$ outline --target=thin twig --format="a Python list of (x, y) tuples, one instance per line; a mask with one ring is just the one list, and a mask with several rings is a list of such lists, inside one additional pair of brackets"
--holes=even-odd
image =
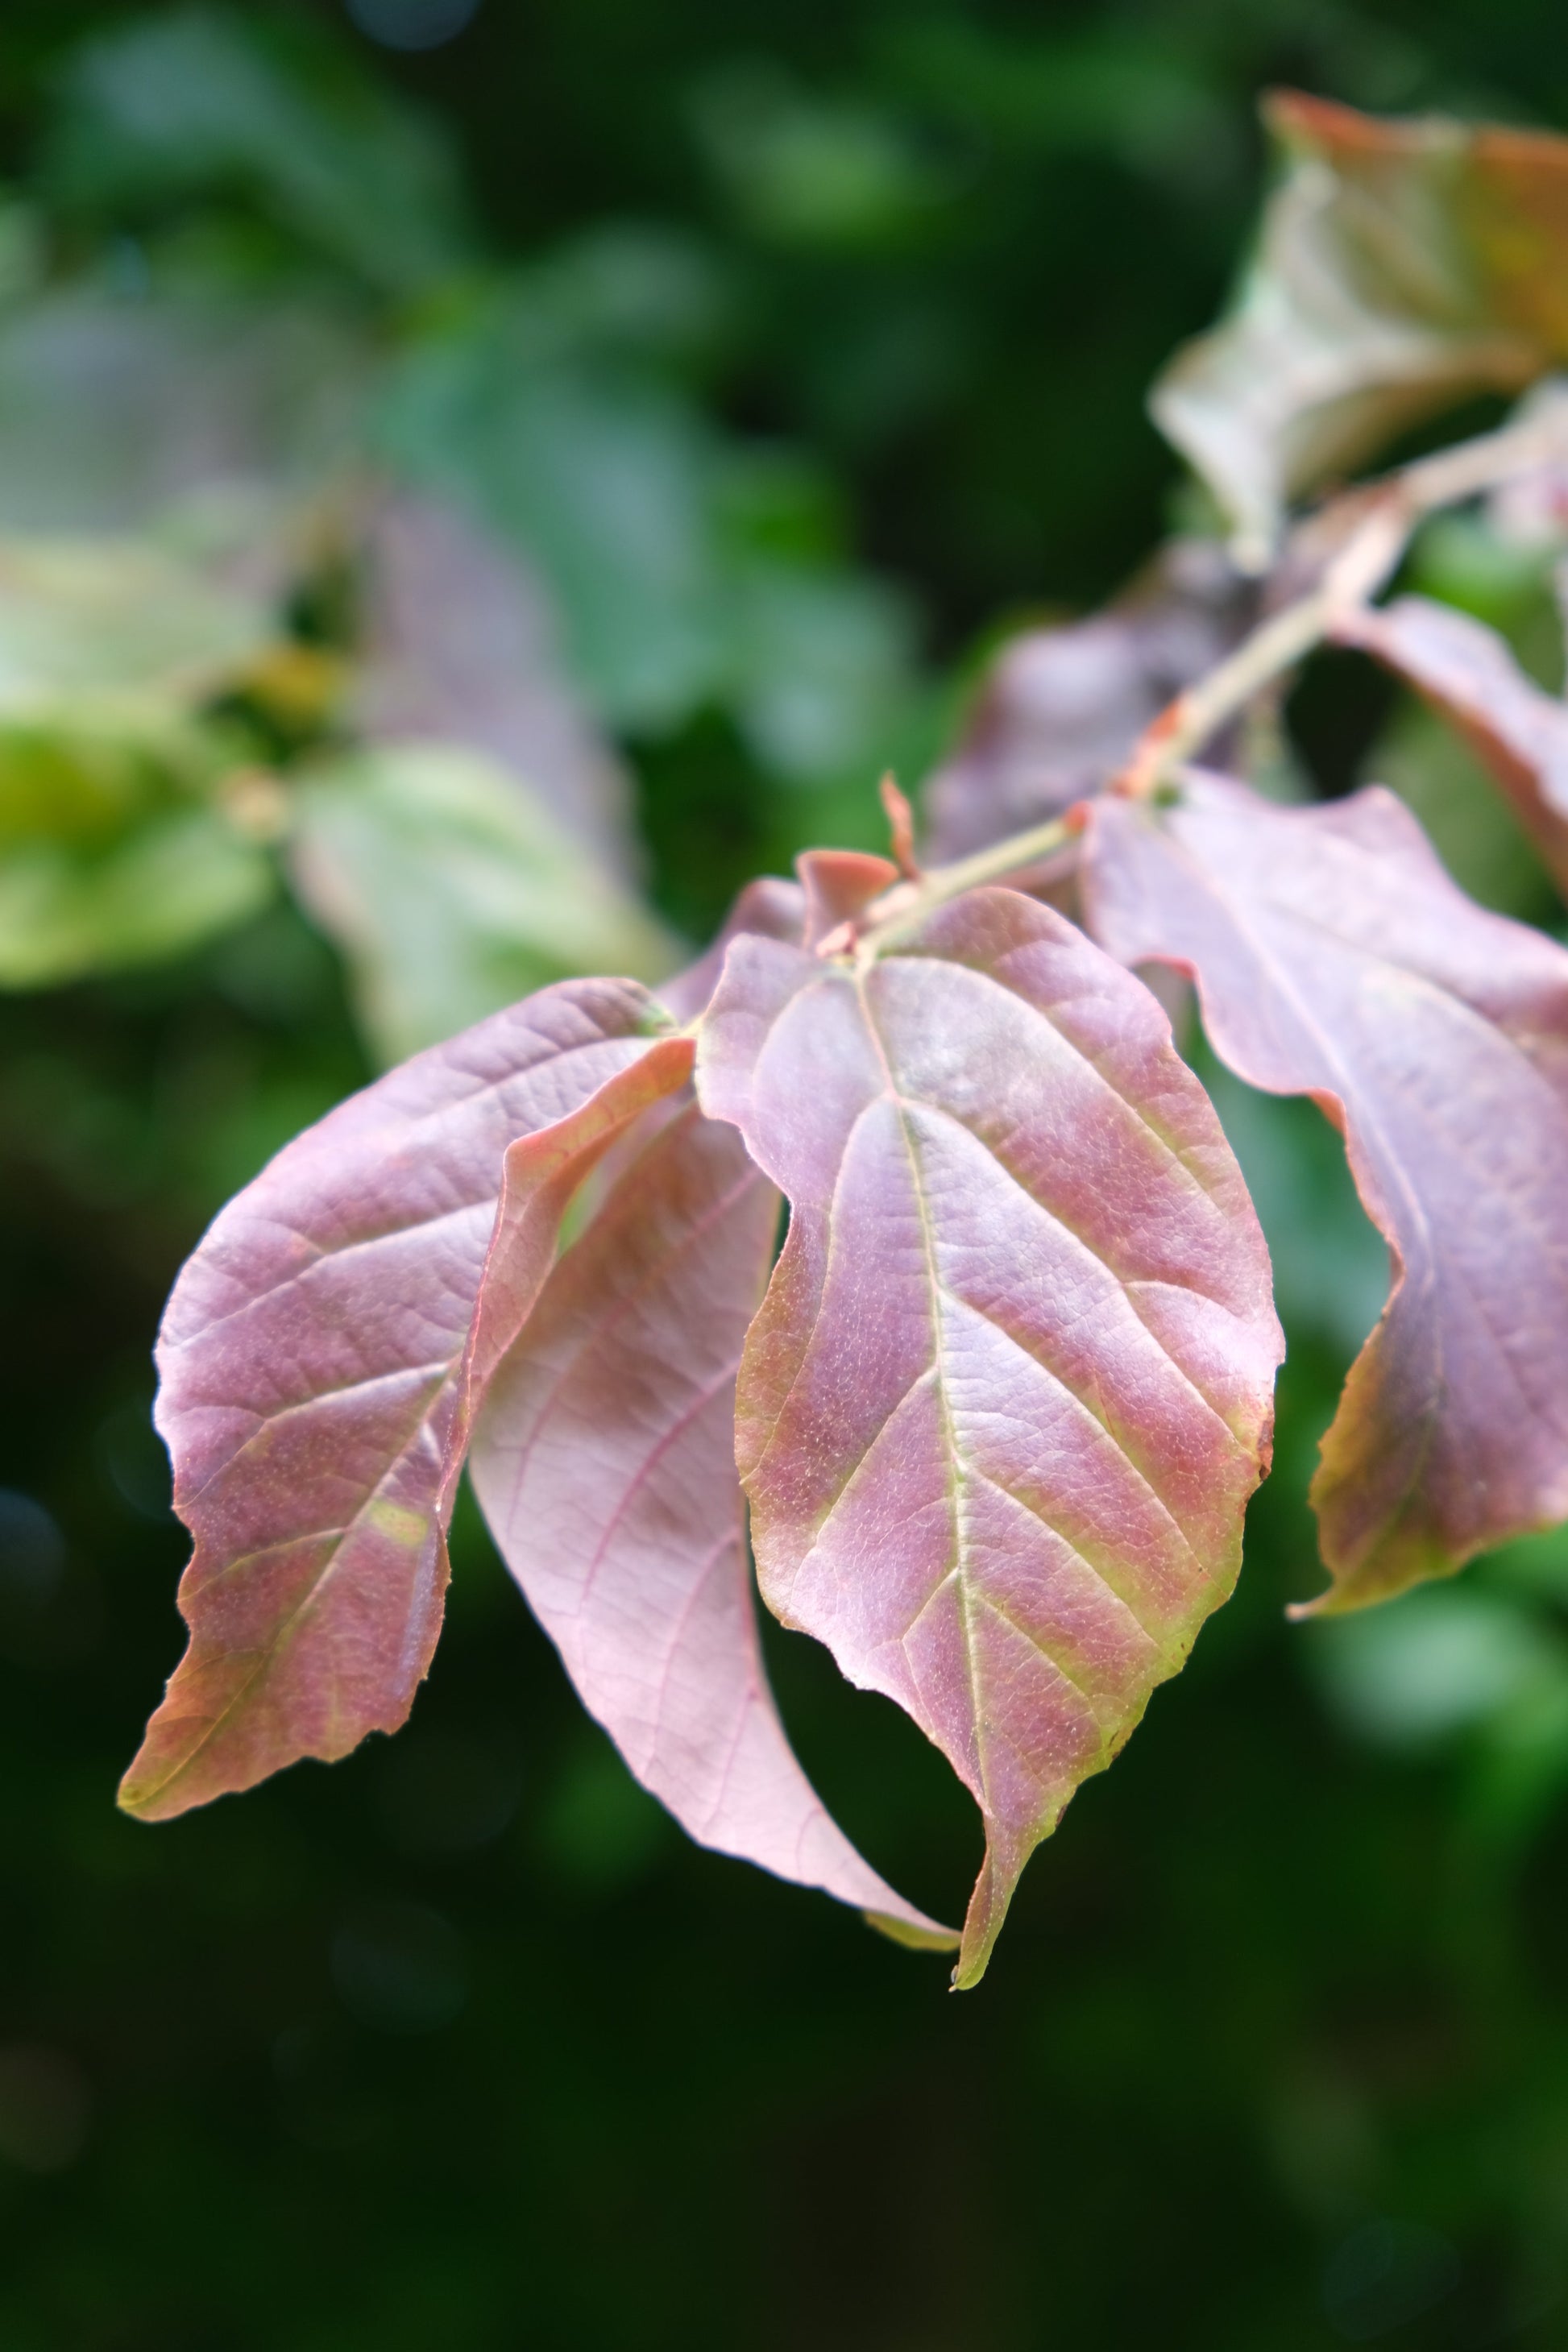
[[(1305, 539), (1340, 542), (1310, 589), (1265, 619), (1239, 646), (1164, 709), (1144, 731), (1127, 766), (1107, 789), (1133, 798), (1150, 795), (1258, 695), (1328, 637), (1347, 614), (1367, 604), (1394, 572), (1415, 527), (1423, 518), (1540, 466), (1568, 463), (1568, 403), (1415, 461), (1375, 484), (1359, 486), (1310, 517), (1296, 537), (1298, 553)], [(879, 952), (912, 929), (931, 909), (973, 888), (1014, 877), (1072, 845), (1087, 822), (1087, 803), (1079, 803), (1066, 814), (1019, 832), (972, 856), (897, 884), (870, 905), (853, 929), (862, 951)]]
[(1310, 590), (1269, 616), (1221, 663), (1167, 706), (1144, 732), (1127, 766), (1109, 789), (1130, 797), (1146, 797), (1175, 769), (1198, 751), (1263, 688), (1293, 667), (1335, 629), (1347, 614), (1365, 606), (1394, 572), (1415, 528), (1426, 516), (1542, 464), (1568, 461), (1568, 417), (1556, 408), (1410, 464), (1372, 489), (1356, 488), (1308, 521), (1307, 530), (1331, 537), (1335, 508), (1362, 514)]

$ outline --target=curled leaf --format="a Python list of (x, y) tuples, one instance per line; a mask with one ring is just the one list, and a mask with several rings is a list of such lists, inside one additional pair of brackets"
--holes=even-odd
[(1568, 891), (1568, 706), (1542, 688), (1521, 667), (1505, 640), (1485, 624), (1446, 604), (1413, 595), (1398, 598), (1385, 607), (1346, 614), (1338, 628), (1339, 642), (1362, 647), (1410, 684), (1449, 720), (1500, 784), (1562, 890)]
[(731, 1120), (792, 1206), (787, 1243), (744, 1349), (736, 1440), (763, 1597), (783, 1621), (825, 1640), (850, 1680), (896, 1698), (947, 1755), (982, 1805), (989, 1849), (965, 1927), (956, 1981), (979, 1979), (1022, 1866), (1082, 1780), (1109, 1762), (1236, 1577), (1243, 1507), (1267, 1453), (1279, 1339), (1263, 1240), (1218, 1123), (1152, 998), (1053, 911), (1011, 891), (980, 891), (956, 901), (864, 967), (752, 937), (735, 940), (700, 1036), (699, 1093), (711, 1115)]
[(1237, 528), (1239, 554), (1255, 569), (1266, 563), (1286, 501), (1363, 462), (1407, 426), (1478, 391), (1521, 389), (1568, 355), (1568, 310), (1561, 294), (1568, 247), (1568, 142), (1550, 135), (1431, 118), (1388, 122), (1296, 92), (1281, 92), (1264, 107), (1282, 169), (1233, 311), (1216, 329), (1184, 348), (1160, 379), (1151, 401), (1156, 422), (1209, 484)]
[(158, 1424), (174, 1461), (174, 1505), (196, 1540), (180, 1594), (192, 1641), (122, 1786), (122, 1805), (160, 1819), (258, 1780), (304, 1754), (333, 1759), (405, 1718), (436, 1643), (446, 1578), (444, 1526), (478, 1394), (546, 1278), (564, 1202), (623, 1125), (688, 1076), (692, 1051), (634, 983), (563, 983), (415, 1059), (331, 1113), (283, 1150), (220, 1215), (179, 1278), (160, 1334)]
[(1097, 805), (1089, 835), (1086, 901), (1096, 935), (1126, 963), (1169, 962), (1195, 978), (1210, 1041), (1237, 1075), (1270, 1093), (1311, 1095), (1342, 1133), (1363, 1205), (1390, 1244), (1394, 1281), (1383, 1318), (1352, 1368), (1311, 1492), (1332, 1587), (1319, 1607), (1353, 1608), (1453, 1570), (1478, 1550), (1568, 1516), (1568, 952), (1534, 930), (1475, 907), (1448, 878), (1408, 810), (1380, 789), (1319, 808), (1279, 809), (1223, 778), (1190, 774), (1170, 807), (1109, 800)]
[(734, 1370), (771, 1263), (781, 1203), (731, 1127), (704, 1118), (690, 1097), (645, 1113), (621, 1148), (607, 1197), (551, 1276), (535, 1309), (497, 1371), (475, 1432), (469, 1473), (499, 1546), (590, 1710), (616, 1741), (632, 1770), (699, 1842), (855, 1904), (900, 1940), (945, 1945), (957, 1938), (910, 1907), (868, 1867), (830, 1820), (791, 1751), (773, 1702), (757, 1637), (742, 1500), (734, 1466)]

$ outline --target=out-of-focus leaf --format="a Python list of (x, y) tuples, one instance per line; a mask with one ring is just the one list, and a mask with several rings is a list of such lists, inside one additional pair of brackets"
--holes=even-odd
[(1235, 1580), (1243, 1508), (1267, 1455), (1279, 1339), (1262, 1238), (1217, 1121), (1152, 998), (1053, 911), (1013, 892), (984, 891), (956, 902), (865, 970), (767, 940), (736, 939), (702, 1027), (699, 1085), (705, 1108), (732, 1121), (792, 1205), (787, 1242), (742, 1360), (736, 1442), (764, 1598), (784, 1622), (824, 1639), (850, 1679), (894, 1696), (945, 1752), (983, 1807), (989, 1852), (969, 1910), (957, 1981), (979, 1979), (1022, 1866), (1082, 1780), (1109, 1762)]
[(315, 488), (350, 455), (365, 388), (366, 355), (352, 326), (321, 307), (289, 299), (254, 309), (226, 299), (121, 298), (79, 287), (21, 308), (0, 320), (0, 529), (25, 533), (108, 534), (177, 520), (185, 542), (235, 554), (270, 582), (279, 506)]
[(356, 753), (311, 772), (298, 788), (289, 858), (304, 903), (348, 955), (362, 1018), (376, 1047), (388, 1062), (448, 1035), (553, 978), (592, 971), (658, 978), (678, 960), (674, 942), (659, 924), (552, 816), (526, 784), (481, 753), (432, 742), (406, 742)]
[[(0, 847), (0, 988), (30, 988), (175, 955), (237, 923), (264, 906), (276, 887), (271, 864), (261, 850), (237, 832), (218, 809), (195, 807), (159, 813), (117, 840), (95, 846), (32, 838)], [(7, 782), (6, 742), (0, 730), (0, 799)]]
[(599, 1212), (552, 1275), (537, 1307), (495, 1377), (473, 1438), (470, 1475), (499, 1546), (593, 1715), (609, 1730), (636, 1775), (699, 1841), (858, 1906), (901, 1940), (950, 1946), (958, 1939), (909, 1906), (868, 1868), (832, 1822), (792, 1753), (772, 1699), (757, 1635), (734, 1444), (734, 1370), (772, 1260), (781, 1202), (731, 1127), (704, 1118), (689, 1097), (639, 1119)]
[(395, 467), (412, 480), (441, 489), (510, 540), (544, 575), (560, 614), (572, 669), (599, 714), (615, 725), (657, 729), (673, 723), (720, 688), (727, 625), (710, 549), (712, 449), (707, 426), (674, 390), (637, 371), (596, 368), (573, 357), (540, 357), (525, 315), (502, 310), (459, 334), (429, 343), (409, 355), (393, 380), (383, 416), (382, 441)]
[[(1204, 1054), (1196, 1065), (1240, 1166), (1270, 1251), (1276, 1303), (1289, 1340), (1311, 1333), (1350, 1361), (1378, 1317), (1388, 1288), (1387, 1248), (1360, 1210), (1337, 1138), (1307, 1101), (1270, 1096), (1246, 1086), (1210, 1054)], [(1142, 975), (1147, 980), (1166, 970), (1156, 965)]]
[(1058, 813), (1100, 788), (1124, 763), (1142, 732), (1170, 699), (1217, 660), (1247, 625), (1255, 598), (1217, 545), (1199, 540), (1170, 541), (1123, 597), (1081, 622), (1031, 629), (1005, 640), (987, 667), (960, 743), (927, 783), (923, 801), (929, 856), (936, 862), (957, 858)]
[(1297, 93), (1278, 93), (1265, 106), (1282, 170), (1231, 318), (1178, 354), (1152, 394), (1155, 420), (1213, 488), (1234, 522), (1244, 560), (1262, 566), (1287, 500), (1364, 461), (1404, 428), (1476, 391), (1519, 389), (1568, 355), (1568, 142), (1553, 136), (1441, 120), (1381, 121)]
[(403, 494), (385, 500), (373, 518), (363, 551), (366, 595), (353, 714), (371, 739), (429, 738), (481, 751), (529, 783), (551, 815), (615, 873), (626, 875), (634, 866), (628, 781), (618, 761), (586, 714), (563, 671), (548, 603), (515, 552), (500, 546), (447, 502)]
[(769, 509), (768, 483), (789, 469), (721, 439), (692, 399), (662, 372), (614, 345), (605, 351), (530, 308), (525, 286), (462, 327), (414, 351), (394, 374), (382, 415), (381, 443), (395, 470), (452, 499), (513, 545), (542, 579), (557, 613), (571, 671), (596, 713), (613, 726), (658, 733), (708, 705), (731, 709), (761, 761), (792, 782), (831, 782), (885, 761), (913, 691), (912, 620), (895, 591), (834, 561), (833, 548), (806, 544)]
[(1562, 889), (1568, 891), (1568, 706), (1539, 687), (1520, 667), (1504, 639), (1471, 616), (1420, 596), (1404, 596), (1386, 606), (1346, 615), (1338, 628), (1339, 642), (1359, 646), (1415, 688), (1453, 725), (1498, 781)]
[(405, 1717), (437, 1637), (446, 1574), (445, 1525), (474, 1409), (549, 1273), (561, 1214), (585, 1173), (627, 1120), (689, 1076), (692, 1050), (637, 986), (596, 981), (554, 987), (390, 1074), (296, 1139), (221, 1213), (175, 1285), (160, 1336), (158, 1425), (174, 1459), (174, 1504), (196, 1539), (180, 1596), (193, 1640), (121, 1788), (121, 1803), (146, 1818), (162, 1818), (255, 1780), (303, 1755), (340, 1758), (373, 1728), (394, 1729)]
[[(1544, 551), (1560, 550), (1568, 539), (1568, 467), (1559, 461), (1527, 469), (1499, 484), (1487, 499), (1485, 509), (1487, 535), (1495, 548), (1516, 560)], [(1559, 375), (1534, 387), (1519, 405), (1520, 419), (1558, 417), (1568, 415), (1568, 383)]]
[(194, 714), (192, 704), (254, 665), (271, 637), (266, 607), (147, 541), (0, 541), (0, 986), (31, 987), (178, 952), (255, 910), (274, 888), (269, 861), (211, 801), (234, 754), (222, 735)]
[(1413, 1591), (1387, 1609), (1327, 1623), (1313, 1635), (1315, 1664), (1336, 1711), (1363, 1737), (1394, 1748), (1425, 1748), (1477, 1728), (1526, 1702), (1541, 1685), (1568, 1681), (1568, 1654), (1542, 1620), (1494, 1592), (1468, 1586)]
[(447, 149), (423, 120), (386, 89), (358, 75), (345, 52), (307, 20), (263, 10), (195, 6), (168, 11), (96, 38), (79, 52), (67, 73), (45, 173), (50, 189), (67, 204), (116, 206), (234, 191), (261, 204), (281, 225), (380, 287), (404, 294), (461, 264), (466, 249), (460, 205)]
[(271, 640), (275, 627), (265, 605), (212, 577), (211, 572), (142, 540), (88, 541), (53, 538), (0, 540), (0, 719), (57, 709), (68, 719), (83, 697), (188, 703), (230, 682)]
[(746, 226), (785, 246), (854, 249), (903, 243), (928, 226), (954, 190), (953, 172), (909, 126), (886, 110), (811, 97), (775, 65), (742, 65), (710, 77), (698, 93), (692, 112), (701, 144)]
[(1477, 908), (1450, 882), (1407, 809), (1382, 790), (1315, 809), (1279, 809), (1225, 779), (1189, 774), (1172, 806), (1106, 799), (1095, 805), (1089, 840), (1086, 902), (1096, 935), (1127, 963), (1168, 962), (1195, 977), (1211, 1044), (1239, 1077), (1275, 1093), (1310, 1095), (1342, 1131), (1362, 1202), (1390, 1244), (1395, 1276), (1384, 1317), (1352, 1367), (1311, 1491), (1332, 1583), (1317, 1607), (1354, 1608), (1456, 1568), (1478, 1550), (1568, 1516), (1568, 952), (1537, 932)]
[(813, 566), (755, 559), (738, 563), (731, 609), (737, 637), (733, 691), (739, 722), (762, 766), (787, 780), (810, 782), (846, 774), (866, 777), (886, 762), (910, 697), (913, 670), (911, 616), (900, 598), (881, 582)]
[(726, 275), (712, 249), (683, 228), (636, 220), (605, 221), (566, 238), (519, 272), (512, 283), (527, 310), (533, 335), (564, 351), (589, 351), (682, 361), (700, 359), (710, 351), (723, 321), (730, 297)]
[(157, 698), (80, 697), (42, 701), (34, 711), (0, 716), (0, 854), (32, 845), (102, 849), (124, 839), (136, 825), (162, 813), (208, 798), (220, 782), (227, 750), (221, 737)]

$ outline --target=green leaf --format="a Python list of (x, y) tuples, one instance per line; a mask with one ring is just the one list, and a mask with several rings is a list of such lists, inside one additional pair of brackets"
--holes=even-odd
[(465, 250), (459, 201), (445, 147), (424, 121), (395, 96), (361, 77), (332, 39), (304, 21), (258, 12), (195, 7), (174, 10), (95, 40), (80, 52), (64, 81), (61, 110), (47, 160), (47, 177), (65, 202), (108, 209), (232, 190), (250, 199), (285, 227), (386, 291), (405, 293), (460, 265)]
[(500, 308), (463, 331), (415, 352), (394, 379), (383, 417), (383, 441), (395, 467), (416, 482), (442, 490), (510, 540), (544, 574), (558, 609), (574, 673), (601, 716), (614, 725), (660, 730), (721, 690), (727, 650), (727, 617), (710, 543), (713, 452), (707, 426), (679, 392), (637, 371), (538, 354), (526, 312)]
[(410, 742), (361, 752), (317, 771), (300, 789), (292, 856), (293, 875), (307, 907), (349, 956), (363, 1019), (378, 1050), (388, 1062), (441, 1039), (552, 980), (595, 970), (653, 979), (673, 968), (678, 949), (660, 925), (555, 822), (527, 787), (489, 757), (456, 745)]
[(608, 350), (523, 284), (455, 331), (416, 350), (395, 373), (381, 415), (381, 442), (393, 467), (408, 479), (443, 493), (521, 552), (549, 587), (573, 676), (601, 719), (616, 728), (658, 733), (674, 729), (708, 703), (731, 709), (758, 760), (791, 782), (833, 781), (849, 772), (876, 772), (915, 697), (911, 617), (892, 588), (851, 571), (830, 548), (801, 543), (799, 473), (772, 453), (722, 441), (689, 395), (653, 364), (628, 357), (626, 337), (603, 329)]
[(80, 709), (83, 696), (184, 702), (215, 691), (258, 656), (275, 635), (266, 604), (214, 578), (209, 571), (142, 540), (41, 539), (0, 541), (0, 715), (37, 716), (57, 708), (67, 718)]
[(29, 840), (0, 852), (0, 988), (35, 987), (174, 955), (236, 924), (263, 906), (275, 886), (270, 861), (216, 810), (198, 807), (159, 815), (106, 849), (86, 850), (59, 842)]
[(1384, 122), (1298, 93), (1278, 93), (1264, 109), (1281, 172), (1229, 319), (1181, 351), (1154, 388), (1155, 421), (1213, 488), (1236, 526), (1240, 551), (1258, 569), (1265, 563), (1287, 501), (1363, 463), (1402, 430), (1477, 392), (1519, 390), (1568, 355), (1568, 142), (1548, 135), (1469, 126), (1438, 118)]

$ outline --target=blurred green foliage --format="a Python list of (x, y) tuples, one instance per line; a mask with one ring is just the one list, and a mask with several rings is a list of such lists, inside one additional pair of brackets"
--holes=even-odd
[[(1378, 2341), (1413, 2349), (1568, 2341), (1568, 1550), (1542, 1537), (1370, 1618), (1288, 1629), (1281, 1607), (1319, 1584), (1304, 1489), (1338, 1384), (1386, 1274), (1322, 1122), (1212, 1077), (1270, 1234), (1289, 1334), (1276, 1477), (1255, 1506), (1244, 1584), (1110, 1777), (1086, 1789), (1020, 1896), (1007, 1948), (973, 2001), (843, 1915), (684, 1845), (586, 1722), (470, 1515), (459, 1514), (450, 1629), (407, 1733), (153, 1832), (112, 1812), (112, 1784), (178, 1639), (171, 1596), (184, 1550), (148, 1420), (150, 1339), (174, 1268), (223, 1197), (425, 1021), (593, 954), (594, 888), (638, 924), (626, 772), (658, 917), (700, 937), (740, 880), (820, 837), (878, 845), (877, 767), (920, 775), (983, 629), (1104, 594), (1159, 536), (1175, 478), (1141, 405), (1159, 362), (1215, 311), (1257, 199), (1256, 88), (1283, 78), (1374, 108), (1431, 104), (1568, 123), (1561, 26), (1541, 2), (1222, 0), (1090, 8), (908, 0), (487, 4), (448, 47), (379, 51), (334, 6), (236, 13), (6, 0), (0, 49), (0, 982), (10, 992), (0, 995), (0, 1300), (9, 1339), (1, 1475), (0, 2346), (4, 2352), (726, 2347), (1016, 2352), (1068, 2343), (1264, 2352)], [(455, 501), (507, 547), (561, 633), (554, 671), (521, 616), (508, 655), (530, 698), (454, 751), (466, 673), (389, 711), (353, 612), (369, 475)], [(811, 1646), (770, 1632), (770, 1657), (804, 1758), (849, 1832), (918, 1900), (951, 1908), (978, 1844), (966, 1799), (894, 1710), (847, 1691)], [(1542, 914), (1540, 877), (1468, 768), (1436, 769), (1384, 685), (1341, 659), (1303, 688), (1291, 717), (1330, 783), (1347, 783), (1381, 736), (1461, 877), (1495, 903)], [(1542, 657), (1546, 583), (1443, 525), (1412, 571)], [(542, 700), (599, 799), (590, 828), (509, 793)], [(391, 988), (416, 905), (429, 996), (412, 1009)]]

